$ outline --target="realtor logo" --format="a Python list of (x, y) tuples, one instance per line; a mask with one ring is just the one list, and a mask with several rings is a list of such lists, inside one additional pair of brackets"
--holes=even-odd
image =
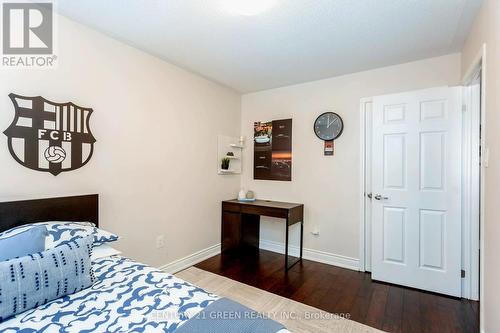
[(2, 22), (3, 26), (2, 41), (3, 52), (2, 67), (53, 67), (57, 57), (54, 54), (54, 25), (53, 4), (48, 2), (42, 3), (28, 3), (6, 2), (2, 4)]
[(84, 166), (92, 157), (95, 139), (90, 130), (89, 121), (93, 109), (80, 107), (70, 102), (66, 103), (55, 103), (47, 100), (42, 97), (25, 97), (14, 94), (8, 95), (15, 106), (15, 116), (13, 121), (4, 133), (8, 138), (8, 148), (13, 158), (22, 165), (33, 170), (49, 172), (55, 176), (62, 172), (74, 170)]

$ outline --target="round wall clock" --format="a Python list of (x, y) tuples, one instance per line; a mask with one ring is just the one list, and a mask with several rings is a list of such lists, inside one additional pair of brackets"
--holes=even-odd
[(333, 112), (325, 112), (319, 116), (314, 123), (314, 131), (317, 137), (325, 141), (335, 140), (337, 138), (341, 135), (344, 127), (342, 119), (339, 115)]

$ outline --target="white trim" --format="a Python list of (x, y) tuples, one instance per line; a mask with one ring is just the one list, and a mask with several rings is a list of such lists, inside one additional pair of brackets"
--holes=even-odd
[(367, 170), (366, 159), (366, 104), (371, 103), (373, 98), (361, 98), (360, 101), (360, 154), (361, 157), (360, 162), (360, 177), (361, 181), (360, 183), (359, 198), (360, 220), (359, 262), (359, 271), (363, 272), (371, 269), (371, 267), (367, 267), (366, 258), (371, 255), (371, 249), (366, 246), (367, 238), (372, 236), (367, 233), (366, 209), (366, 174)]
[(366, 136), (365, 129), (366, 131), (365, 114), (365, 107), (366, 101), (362, 98), (360, 101), (360, 142), (360, 182), (359, 197), (360, 219), (360, 224), (359, 255), (359, 271), (364, 272), (366, 271), (365, 260), (366, 256), (365, 251), (366, 247), (365, 244), (366, 240), (365, 227), (365, 194), (366, 196), (365, 185), (366, 180), (365, 177), (365, 170), (366, 166), (365, 155), (365, 142)]
[[(303, 248), (303, 258), (309, 260), (327, 264), (344, 268), (359, 271), (359, 260), (357, 259), (340, 255), (316, 250), (312, 249)], [(261, 239), (258, 246), (262, 249), (282, 254), (284, 254), (285, 247), (284, 243)], [(291, 255), (298, 255), (298, 246), (294, 246), (290, 245), (290, 251), (289, 251)]]
[(477, 100), (481, 93), (476, 86), (480, 68), (472, 73), (475, 75), (466, 83), (462, 89), (463, 93), (463, 104), (465, 107), (465, 112), (463, 115), (463, 152), (462, 197), (462, 268), (466, 272), (465, 276), (462, 280), (462, 297), (468, 299), (479, 300), (479, 252), (480, 186), (480, 163), (479, 156), (480, 136), (480, 100)]
[(173, 274), (183, 270), (196, 264), (204, 260), (219, 254), (221, 253), (221, 244), (219, 243), (207, 248), (167, 264), (158, 268), (168, 273)]
[[(482, 157), (485, 158), (486, 142), (486, 132), (487, 128), (486, 121), (486, 95), (487, 91), (486, 87), (487, 83), (486, 79), (487, 67), (487, 45), (483, 44), (464, 76), (462, 82), (466, 84), (471, 81), (480, 67), (482, 72), (481, 81), (481, 141)], [(484, 251), (484, 223), (485, 209), (484, 205), (485, 189), (485, 165), (484, 160), (481, 161), (480, 196), (481, 200), (480, 201), (480, 248), (479, 283), (480, 315), (480, 331), (485, 332), (484, 291)]]
[[(483, 159), (482, 163), (481, 172), (480, 213), (480, 270), (480, 290), (479, 294), (480, 304), (480, 327), (481, 331), (485, 331), (485, 315), (484, 288), (485, 282), (484, 278), (485, 274), (485, 247), (484, 243), (485, 237), (484, 238), (485, 222), (485, 184), (486, 180), (485, 173), (485, 164)], [(486, 143), (486, 134), (487, 130), (486, 119), (486, 83), (487, 85), (486, 76), (487, 71), (486, 68), (487, 54), (486, 45), (484, 45), (483, 50), (482, 64), (481, 64), (483, 75), (482, 74), (481, 103), (481, 135), (482, 157), (486, 157), (485, 150), (488, 149)]]
[(468, 83), (473, 79), (477, 72), (479, 68), (483, 67), (483, 72), (485, 67), (480, 65), (485, 63), (486, 57), (486, 44), (483, 44), (479, 50), (474, 58), (474, 59), (465, 73), (462, 78), (462, 84), (465, 84), (464, 85)]

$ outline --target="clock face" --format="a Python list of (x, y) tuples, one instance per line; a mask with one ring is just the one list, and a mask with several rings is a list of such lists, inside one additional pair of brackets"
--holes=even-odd
[(343, 128), (343, 122), (340, 116), (333, 112), (327, 112), (320, 115), (316, 120), (314, 124), (314, 131), (317, 136), (321, 139), (326, 141), (333, 140), (337, 138), (342, 134)]

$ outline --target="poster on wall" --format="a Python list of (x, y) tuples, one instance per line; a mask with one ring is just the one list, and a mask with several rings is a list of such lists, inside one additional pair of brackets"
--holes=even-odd
[(292, 167), (292, 119), (283, 119), (285, 120), (264, 121), (254, 122), (254, 179), (263, 180), (291, 181)]
[(90, 130), (89, 119), (93, 111), (89, 108), (80, 107), (70, 102), (66, 103), (55, 103), (40, 97), (26, 97), (14, 94), (9, 95), (14, 107), (14, 118), (11, 124), (4, 132), (8, 140), (8, 149), (13, 158), (20, 164), (30, 169), (39, 171), (48, 172), (55, 176), (63, 172), (77, 169), (87, 164), (93, 154), (95, 139)]

